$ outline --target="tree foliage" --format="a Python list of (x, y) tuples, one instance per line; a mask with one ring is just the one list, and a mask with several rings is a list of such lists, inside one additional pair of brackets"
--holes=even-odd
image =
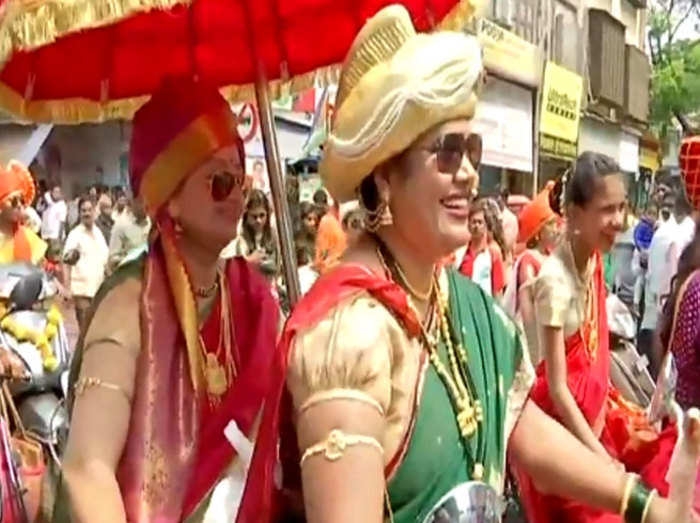
[(698, 132), (693, 116), (700, 112), (700, 41), (680, 37), (682, 27), (693, 26), (697, 29), (700, 24), (700, 0), (652, 0), (649, 10), (648, 31), (648, 42), (653, 67), (650, 118), (652, 125), (660, 136), (665, 136), (676, 120), (680, 123), (685, 134)]

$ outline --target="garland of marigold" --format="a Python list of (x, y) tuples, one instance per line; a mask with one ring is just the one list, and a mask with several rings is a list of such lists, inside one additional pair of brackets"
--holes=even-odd
[(52, 349), (52, 342), (57, 335), (62, 320), (62, 316), (57, 306), (53, 304), (48, 311), (46, 325), (43, 331), (35, 330), (20, 324), (12, 317), (5, 317), (0, 323), (0, 328), (7, 332), (20, 342), (29, 342), (33, 344), (41, 354), (44, 369), (49, 372), (55, 371), (58, 367), (58, 361)]

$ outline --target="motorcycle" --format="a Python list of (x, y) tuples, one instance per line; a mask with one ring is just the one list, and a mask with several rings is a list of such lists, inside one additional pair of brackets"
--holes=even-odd
[[(10, 446), (8, 469), (16, 469), (12, 474), (14, 487), (23, 494), (18, 496), (26, 514), (16, 521), (33, 521), (39, 511), (41, 483), (50, 480), (60, 468), (61, 447), (68, 437), (68, 416), (65, 405), (70, 361), (69, 344), (60, 313), (54, 303), (58, 295), (57, 284), (38, 267), (28, 264), (0, 265), (0, 362), (3, 368), (1, 393), (8, 412), (3, 420), (5, 425), (12, 423), (15, 436), (4, 438), (5, 447)], [(51, 456), (45, 463), (37, 463), (37, 457)], [(41, 471), (32, 475), (28, 470)], [(16, 473), (22, 467), (22, 474)]]
[(626, 399), (644, 408), (648, 407), (655, 390), (655, 384), (648, 370), (649, 361), (646, 355), (640, 355), (635, 345), (636, 331), (636, 322), (629, 308), (614, 294), (610, 294), (606, 300), (606, 311), (609, 325), (611, 362), (610, 373), (612, 382)]

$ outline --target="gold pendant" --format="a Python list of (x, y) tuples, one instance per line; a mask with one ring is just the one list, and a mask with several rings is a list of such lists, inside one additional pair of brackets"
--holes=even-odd
[(477, 426), (477, 421), (476, 412), (468, 399), (460, 399), (458, 402), (458, 407), (457, 420), (460, 431), (464, 438), (469, 438), (475, 433)]
[(228, 390), (228, 383), (225, 370), (214, 354), (208, 352), (206, 363), (206, 375), (207, 389), (209, 394), (215, 396), (221, 396)]
[(483, 464), (476, 462), (473, 468), (473, 480), (477, 481), (481, 481), (483, 479), (484, 473), (484, 468)]

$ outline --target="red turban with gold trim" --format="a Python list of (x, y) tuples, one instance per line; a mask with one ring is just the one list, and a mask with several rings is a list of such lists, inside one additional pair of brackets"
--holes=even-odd
[(203, 82), (184, 78), (168, 78), (134, 117), (130, 151), (130, 174), (132, 189), (143, 201), (149, 214), (154, 217), (160, 208), (172, 197), (186, 177), (219, 150), (230, 145), (238, 145), (241, 162), (245, 161), (243, 144), (238, 134), (236, 119), (229, 105), (216, 88)]

